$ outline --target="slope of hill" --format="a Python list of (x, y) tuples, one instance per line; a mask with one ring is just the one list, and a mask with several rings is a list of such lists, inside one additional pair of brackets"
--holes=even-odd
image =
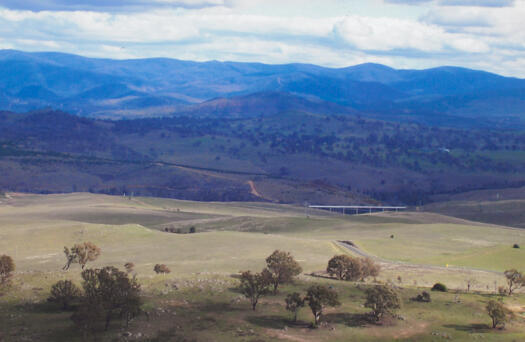
[[(313, 211), (307, 219), (302, 207), (261, 203), (225, 203), (180, 201), (167, 199), (95, 195), (82, 193), (41, 196), (15, 193), (0, 201), (0, 250), (13, 258), (16, 266), (11, 285), (2, 287), (0, 299), (0, 329), (2, 341), (78, 342), (92, 340), (103, 342), (116, 341), (331, 341), (465, 341), (477, 340), (507, 342), (523, 340), (525, 323), (522, 317), (525, 301), (523, 289), (519, 289), (511, 296), (505, 296), (505, 304), (516, 312), (515, 318), (502, 329), (489, 329), (490, 317), (484, 312), (488, 300), (502, 298), (496, 292), (498, 286), (506, 286), (503, 270), (525, 268), (525, 250), (512, 248), (513, 243), (525, 244), (525, 231), (482, 225), (417, 212), (348, 216)], [(71, 321), (72, 312), (47, 301), (54, 282), (67, 279), (81, 286), (80, 265), (74, 265), (64, 272), (64, 247), (88, 240), (101, 248), (101, 256), (87, 264), (87, 269), (113, 266), (123, 270), (124, 263), (134, 263), (132, 274), (141, 287), (144, 314), (135, 316), (129, 324), (114, 318), (106, 331), (97, 332), (95, 337), (88, 336)], [(276, 249), (290, 252), (304, 270), (293, 282), (279, 285), (279, 294), (262, 296), (255, 312), (238, 291), (240, 270), (259, 271), (265, 266), (264, 259)], [(328, 260), (336, 254), (351, 254), (334, 242), (340, 240), (351, 240), (373, 257), (381, 267), (378, 277), (361, 282), (341, 281), (315, 276), (324, 273)], [(322, 325), (316, 329), (307, 328), (313, 317), (308, 307), (299, 311), (298, 322), (292, 322), (290, 313), (286, 311), (285, 296), (294, 292), (305, 293), (308, 287), (319, 284), (327, 285), (338, 293), (342, 305), (324, 310)], [(394, 283), (402, 306), (395, 312), (401, 318), (381, 325), (366, 319), (366, 290), (377, 283)], [(411, 299), (437, 282), (444, 283), (451, 291), (443, 293), (433, 290), (429, 304)], [(172, 273), (155, 275), (154, 264), (166, 264)], [(165, 232), (165, 227), (186, 232), (192, 226), (196, 228), (195, 234)]]
[(455, 201), (434, 203), (424, 206), (422, 210), (438, 213), (449, 216), (470, 220), (519, 228), (525, 228), (525, 199), (518, 200), (484, 201)]
[[(198, 116), (201, 109), (209, 109), (211, 103), (203, 103), (214, 99), (250, 95), (254, 101), (264, 102), (269, 92), (289, 93), (306, 99), (296, 100), (296, 107), (289, 104), (288, 109), (316, 112), (345, 114), (359, 112), (391, 120), (409, 120), (447, 126), (516, 128), (524, 126), (525, 80), (499, 76), (485, 72), (453, 67), (444, 67), (425, 70), (397, 70), (377, 64), (365, 64), (347, 68), (335, 69), (303, 64), (273, 65), (227, 62), (193, 62), (161, 58), (137, 60), (120, 60), (94, 59), (58, 53), (28, 53), (10, 50), (0, 50), (0, 92), (5, 94), (0, 104), (4, 110), (23, 111), (49, 107), (87, 116), (118, 118), (163, 116), (182, 111)], [(460, 119), (476, 116), (476, 121)], [(234, 114), (240, 115), (241, 107)]]
[(258, 102), (247, 96), (245, 102), (237, 103), (231, 99), (211, 101), (207, 117), (183, 116), (169, 118), (111, 121), (89, 119), (53, 111), (44, 111), (21, 114), (5, 112), (0, 114), (0, 188), (13, 191), (50, 192), (88, 191), (118, 194), (133, 192), (137, 194), (200, 200), (263, 200), (293, 203), (337, 203), (341, 204), (378, 203), (370, 199), (395, 204), (421, 204), (438, 197), (443, 201), (457, 193), (474, 190), (517, 187), (525, 185), (523, 157), (525, 142), (522, 132), (448, 129), (359, 118), (352, 115), (326, 115), (292, 111), (281, 112), (294, 97), (286, 97), (263, 116), (235, 116), (233, 110), (239, 106), (245, 110), (256, 111)]

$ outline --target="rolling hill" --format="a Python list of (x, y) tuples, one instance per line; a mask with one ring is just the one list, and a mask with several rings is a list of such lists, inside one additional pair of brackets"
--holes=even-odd
[(242, 201), (251, 200), (293, 203), (357, 204), (362, 203), (423, 204), (436, 199), (446, 201), (459, 193), (476, 190), (519, 187), (525, 185), (523, 157), (525, 140), (522, 132), (494, 130), (470, 130), (432, 127), (408, 123), (403, 124), (364, 118), (354, 115), (319, 114), (288, 110), (288, 103), (306, 104), (305, 100), (268, 93), (266, 102), (276, 98), (275, 107), (269, 106), (256, 117), (241, 115), (243, 108), (258, 108), (260, 97), (245, 96), (245, 101), (215, 100), (203, 104), (198, 117), (182, 113), (174, 117), (127, 120), (104, 120), (81, 117), (58, 111), (47, 110), (25, 113), (0, 112), (0, 189), (41, 193), (83, 191), (114, 194), (129, 194), (211, 201)]

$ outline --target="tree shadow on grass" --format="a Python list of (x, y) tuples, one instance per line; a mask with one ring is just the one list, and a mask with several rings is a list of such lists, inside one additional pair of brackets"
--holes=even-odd
[(459, 331), (474, 333), (488, 333), (492, 331), (492, 329), (486, 324), (472, 324), (468, 325), (452, 324), (447, 324), (449, 325), (444, 325), (445, 328), (450, 328)]
[(228, 291), (236, 294), (241, 294), (239, 295), (243, 294), (242, 290), (238, 287), (230, 287), (229, 286)]
[(197, 312), (213, 313), (217, 313), (219, 314), (227, 312), (246, 311), (248, 307), (248, 305), (244, 308), (240, 307), (237, 305), (232, 305), (231, 303), (223, 302), (219, 302), (215, 303), (211, 302), (210, 303), (206, 303), (196, 306)]
[(29, 303), (19, 304), (14, 307), (18, 311), (22, 311), (33, 313), (45, 313), (56, 314), (67, 313), (70, 315), (74, 312), (78, 304), (77, 302), (72, 303), (65, 309), (59, 304), (53, 303), (46, 301), (41, 301), (43, 302)]
[(329, 323), (336, 324), (343, 324), (349, 327), (363, 327), (367, 325), (372, 323), (372, 321), (369, 314), (365, 313), (366, 314), (350, 313), (330, 313), (323, 316), (322, 320)]
[(252, 324), (260, 326), (260, 327), (276, 329), (283, 329), (284, 327), (289, 325), (285, 319), (283, 319), (283, 316), (275, 315), (265, 315), (263, 316), (251, 316), (246, 318), (247, 321)]

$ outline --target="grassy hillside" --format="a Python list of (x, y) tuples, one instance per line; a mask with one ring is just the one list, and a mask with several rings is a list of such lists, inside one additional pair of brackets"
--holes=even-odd
[[(525, 199), (512, 199), (510, 200), (474, 201), (470, 200), (464, 201), (454, 201), (434, 203), (429, 205), (424, 206), (424, 210), (450, 216), (476, 221), (509, 226), (512, 227), (525, 228)], [(523, 192), (519, 195), (523, 196)]]
[[(388, 341), (394, 338), (405, 341), (434, 341), (437, 335), (459, 340), (468, 340), (482, 335), (486, 341), (509, 341), (522, 338), (523, 322), (520, 312), (525, 311), (525, 296), (504, 299), (518, 313), (518, 319), (504, 332), (492, 333), (486, 326), (488, 322), (483, 307), (496, 286), (505, 285), (501, 271), (511, 267), (525, 270), (524, 253), (511, 247), (514, 242), (525, 245), (525, 231), (481, 224), (435, 214), (413, 212), (350, 216), (310, 210), (306, 218), (302, 207), (262, 203), (195, 202), (154, 198), (132, 198), (75, 193), (67, 195), (42, 195), (10, 194), (0, 200), (0, 252), (13, 256), (17, 265), (13, 287), (0, 298), (0, 337), (7, 341), (18, 341), (22, 338), (46, 341), (81, 341), (66, 313), (56, 311), (44, 301), (52, 283), (59, 279), (80, 280), (78, 265), (67, 272), (60, 270), (65, 261), (62, 248), (78, 242), (92, 241), (102, 248), (102, 255), (92, 266), (114, 265), (120, 267), (126, 262), (133, 261), (145, 296), (145, 307), (150, 313), (150, 322), (144, 316), (136, 320), (128, 330), (139, 340), (148, 341), (214, 340), (219, 341), (271, 341), (275, 340), (328, 341), (344, 341), (350, 338), (366, 341)], [(383, 270), (377, 281), (397, 283), (404, 304), (400, 314), (405, 318), (393, 325), (378, 326), (362, 321), (364, 293), (354, 284), (313, 277), (308, 273), (323, 271), (329, 258), (335, 254), (350, 253), (337, 244), (335, 240), (351, 240), (364, 251), (378, 257)], [(238, 284), (234, 276), (241, 270), (261, 270), (265, 259), (275, 248), (290, 251), (303, 267), (304, 273), (295, 285), (286, 286), (278, 296), (264, 297), (255, 314), (233, 288)], [(302, 310), (298, 326), (291, 323), (283, 305), (286, 293), (303, 289), (315, 282), (327, 282), (339, 292), (344, 306), (328, 310), (326, 314), (327, 327), (312, 331), (306, 325), (311, 319), (308, 309)], [(475, 279), (474, 289), (484, 294), (432, 294), (433, 302), (428, 305), (409, 301), (422, 289), (440, 281), (455, 289), (464, 290), (468, 279)], [(165, 263), (173, 272), (160, 277), (153, 273), (155, 263)], [(178, 234), (163, 232), (166, 227), (183, 229), (196, 226), (196, 234)], [(122, 339), (122, 331), (115, 328), (100, 338), (104, 340)]]

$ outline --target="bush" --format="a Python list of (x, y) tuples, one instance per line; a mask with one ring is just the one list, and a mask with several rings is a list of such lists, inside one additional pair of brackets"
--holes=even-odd
[(127, 262), (127, 264), (126, 262), (124, 266), (125, 268), (127, 273), (129, 273), (133, 272), (135, 265), (133, 262)]
[(434, 291), (443, 292), (447, 292), (448, 290), (446, 286), (444, 284), (440, 283), (435, 283), (431, 290)]
[(69, 280), (60, 280), (52, 286), (50, 296), (46, 301), (59, 304), (63, 310), (67, 310), (71, 307), (71, 303), (75, 301), (81, 297), (81, 292), (79, 288), (73, 283)]
[(431, 297), (429, 293), (425, 291), (421, 292), (423, 293), (417, 295), (413, 300), (419, 302), (423, 302), (427, 303), (431, 302)]
[(164, 264), (156, 264), (154, 267), (154, 269), (155, 273), (160, 274), (160, 273), (165, 274), (169, 273), (172, 271)]
[(5, 255), (1, 255), (3, 256), (0, 256), (0, 285), (3, 285), (8, 283), (15, 269), (15, 264), (13, 260), (10, 256)]

